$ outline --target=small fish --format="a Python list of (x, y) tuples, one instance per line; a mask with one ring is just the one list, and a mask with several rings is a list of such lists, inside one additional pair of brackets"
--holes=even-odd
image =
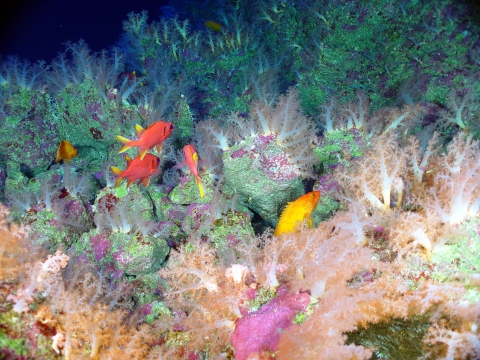
[(138, 180), (138, 184), (143, 183), (146, 188), (149, 185), (150, 177), (159, 175), (161, 171), (158, 169), (160, 164), (160, 159), (152, 154), (146, 154), (143, 160), (138, 157), (132, 159), (128, 156), (126, 156), (127, 167), (125, 171), (117, 168), (113, 166), (110, 167), (111, 171), (117, 176), (115, 187), (118, 187), (123, 178), (127, 178), (127, 187), (131, 185), (134, 182)]
[(66, 163), (69, 163), (70, 159), (75, 158), (78, 154), (78, 150), (67, 140), (62, 140), (60, 143), (59, 148), (58, 146), (55, 162), (57, 163), (64, 159), (65, 159)]
[(198, 171), (199, 159), (198, 154), (194, 145), (189, 144), (184, 146), (183, 150), (184, 154), (186, 160), (183, 162), (174, 166), (173, 169), (178, 169), (183, 168), (188, 166), (189, 169), (196, 181), (197, 185), (199, 189), (200, 197), (204, 199), (205, 193), (205, 187), (203, 181), (200, 176)]
[(312, 191), (300, 197), (296, 200), (287, 204), (282, 213), (273, 235), (277, 236), (281, 234), (294, 232), (297, 228), (299, 223), (301, 224), (305, 219), (310, 229), (312, 226), (311, 214), (315, 208), (320, 198), (320, 191)]
[(119, 78), (124, 79), (124, 78), (128, 78), (128, 80), (135, 80), (137, 76), (136, 77), (136, 72), (135, 70), (131, 72), (127, 71), (123, 71), (123, 72), (119, 74)]
[(208, 21), (205, 21), (204, 25), (209, 29), (217, 32), (221, 32), (222, 27), (221, 24), (220, 24), (216, 22), (211, 20), (206, 20)]
[(174, 125), (171, 123), (163, 121), (158, 121), (153, 123), (144, 130), (138, 123), (135, 127), (135, 129), (139, 140), (130, 140), (121, 136), (115, 136), (123, 145), (119, 152), (120, 154), (133, 147), (138, 147), (138, 151), (141, 161), (144, 157), (148, 150), (156, 146), (158, 152), (160, 152), (162, 148), (162, 142), (166, 140), (172, 133), (174, 129)]

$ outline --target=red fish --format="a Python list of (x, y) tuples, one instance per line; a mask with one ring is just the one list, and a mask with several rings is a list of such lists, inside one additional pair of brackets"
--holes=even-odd
[(183, 168), (187, 166), (194, 177), (198, 186), (201, 199), (205, 197), (205, 187), (203, 181), (200, 176), (198, 170), (198, 166), (199, 158), (196, 149), (193, 145), (189, 144), (184, 146), (183, 150), (184, 154), (186, 160), (172, 168), (177, 169)]
[(143, 183), (146, 188), (149, 185), (150, 177), (159, 175), (161, 171), (158, 169), (160, 164), (160, 159), (152, 154), (146, 154), (144, 159), (142, 161), (139, 156), (133, 159), (127, 156), (126, 158), (127, 166), (126, 170), (122, 170), (117, 168), (113, 166), (110, 167), (111, 171), (117, 176), (115, 187), (118, 187), (122, 179), (126, 178), (128, 183), (127, 182), (127, 187), (131, 185), (134, 182), (138, 180), (138, 184)]
[(171, 123), (163, 121), (158, 121), (153, 123), (144, 130), (138, 123), (135, 127), (135, 129), (139, 140), (130, 140), (121, 136), (117, 136), (115, 137), (125, 145), (118, 151), (121, 153), (133, 147), (138, 147), (138, 149), (140, 160), (143, 160), (148, 150), (156, 146), (158, 152), (160, 152), (162, 148), (162, 142), (166, 140), (172, 133), (174, 129), (174, 125)]
[(55, 162), (59, 162), (63, 159), (65, 159), (66, 163), (69, 163), (70, 159), (75, 158), (78, 154), (78, 150), (67, 140), (62, 140), (57, 150), (57, 152)]
[(131, 72), (127, 71), (125, 71), (121, 73), (120, 72), (119, 78), (128, 78), (128, 80), (135, 80), (137, 76), (136, 77), (136, 72), (135, 70)]

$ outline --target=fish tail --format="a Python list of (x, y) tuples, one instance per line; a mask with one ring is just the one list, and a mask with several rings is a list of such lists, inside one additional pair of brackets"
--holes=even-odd
[(119, 140), (124, 146), (120, 149), (118, 153), (122, 153), (129, 149), (133, 147), (132, 144), (132, 140), (130, 140), (124, 137), (120, 136), (116, 136), (117, 140)]
[(196, 177), (196, 182), (199, 189), (200, 197), (203, 198), (204, 198), (206, 190), (203, 181), (200, 177)]
[(140, 125), (136, 124), (135, 127), (135, 131), (138, 136), (142, 136), (140, 135), (145, 131)]
[(123, 171), (120, 169), (113, 166), (110, 167), (110, 168), (113, 173), (117, 176), (117, 179), (114, 188), (118, 187), (123, 178), (122, 175)]

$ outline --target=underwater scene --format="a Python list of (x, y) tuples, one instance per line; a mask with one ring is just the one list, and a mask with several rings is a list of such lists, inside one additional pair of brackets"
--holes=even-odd
[(331, 360), (356, 359), (480, 359), (480, 6), (468, 1), (389, 0), (258, 0), (200, 1), (171, 0), (154, 14), (146, 10), (125, 13), (117, 40), (101, 51), (92, 50), (87, 41), (74, 39), (60, 46), (51, 62), (1, 53), (0, 76), (0, 359), (177, 359), (200, 360), (227, 359)]

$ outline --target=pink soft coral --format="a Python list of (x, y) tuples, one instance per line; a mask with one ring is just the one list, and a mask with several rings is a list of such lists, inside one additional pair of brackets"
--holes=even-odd
[(246, 359), (253, 353), (259, 353), (263, 351), (268, 351), (273, 352), (277, 350), (277, 343), (280, 337), (281, 331), (292, 325), (294, 317), (298, 311), (304, 311), (310, 302), (310, 296), (305, 293), (290, 293), (286, 287), (280, 287), (277, 292), (277, 296), (268, 303), (262, 306), (258, 311), (252, 312), (237, 320), (235, 330), (231, 336), (231, 340), (232, 344), (235, 349), (235, 359), (240, 360)]

